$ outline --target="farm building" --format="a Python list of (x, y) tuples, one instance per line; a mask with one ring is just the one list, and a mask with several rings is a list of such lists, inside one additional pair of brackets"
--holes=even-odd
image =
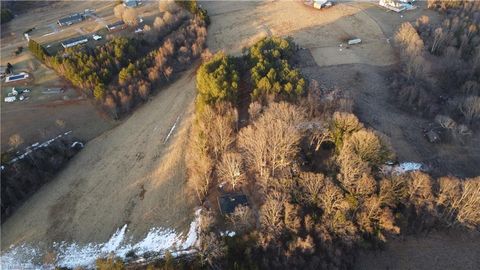
[(243, 194), (232, 194), (228, 195), (225, 195), (218, 197), (218, 202), (220, 209), (222, 215), (226, 215), (230, 214), (234, 212), (236, 207), (241, 205), (244, 206), (248, 206), (248, 203), (247, 196)]
[(126, 26), (126, 24), (122, 21), (117, 21), (117, 22), (110, 24), (109, 23), (106, 27), (108, 31), (112, 31), (124, 29)]
[(137, 0), (124, 0), (123, 3), (124, 6), (127, 7), (137, 7), (139, 4)]
[(58, 25), (61, 26), (69, 26), (73, 24), (78, 23), (84, 20), (84, 16), (83, 15), (79, 13), (74, 13), (76, 14), (72, 14), (66, 17), (60, 18), (57, 22)]
[(84, 36), (80, 36), (82, 37), (73, 38), (63, 41), (62, 41), (61, 45), (65, 48), (73, 47), (74, 46), (84, 43), (88, 42), (88, 38)]

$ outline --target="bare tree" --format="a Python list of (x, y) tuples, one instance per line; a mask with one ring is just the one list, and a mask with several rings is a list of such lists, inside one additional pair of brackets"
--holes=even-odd
[(208, 146), (215, 159), (219, 159), (223, 153), (227, 151), (234, 141), (235, 137), (235, 130), (238, 118), (238, 113), (229, 103), (217, 103), (214, 107), (206, 106), (199, 116), (199, 123), (204, 134), (207, 138)]
[(345, 138), (349, 136), (353, 133), (363, 128), (363, 124), (360, 122), (356, 116), (350, 113), (340, 112), (335, 112), (332, 118), (330, 130), (333, 141), (338, 151), (341, 149)]
[(172, 0), (159, 0), (159, 11), (162, 12), (170, 12), (175, 13), (179, 11), (180, 9), (180, 7)]
[(340, 188), (335, 185), (330, 179), (326, 179), (324, 187), (320, 196), (319, 195), (320, 200), (320, 204), (324, 212), (325, 216), (332, 217), (334, 213), (338, 210), (343, 210), (349, 207), (345, 203), (344, 197), (342, 192)]
[(480, 226), (480, 176), (472, 179), (468, 179), (463, 182), (463, 190), (462, 195), (459, 200), (460, 206), (458, 210), (457, 218), (459, 222), (464, 224), (469, 227), (478, 229)]
[(165, 26), (165, 22), (163, 18), (159, 17), (156, 17), (154, 21), (153, 25), (156, 30), (160, 30)]
[(277, 171), (286, 167), (292, 164), (294, 156), (297, 154), (298, 146), (301, 136), (299, 129), (297, 127), (303, 120), (303, 112), (298, 107), (283, 102), (281, 103), (272, 103), (257, 121), (247, 127), (242, 129), (239, 135), (239, 146), (246, 151), (246, 157), (249, 164), (253, 166), (263, 179), (261, 180), (267, 180), (271, 176), (275, 176)]
[(236, 207), (233, 213), (228, 216), (228, 220), (231, 222), (237, 232), (244, 232), (249, 230), (255, 226), (255, 219), (252, 210), (247, 206), (243, 206), (241, 205)]
[(218, 173), (221, 179), (225, 181), (231, 185), (234, 190), (243, 184), (245, 180), (244, 167), (242, 156), (238, 153), (232, 152), (228, 152), (223, 155), (222, 160), (218, 166)]
[(120, 18), (118, 19), (123, 19), (123, 15), (125, 11), (125, 7), (121, 4), (119, 4), (114, 7), (114, 13), (115, 17)]
[(24, 142), (23, 138), (18, 134), (14, 134), (9, 137), (9, 145), (13, 148), (15, 149), (16, 148), (23, 144)]
[(283, 208), (284, 200), (280, 194), (276, 192), (272, 192), (267, 195), (265, 202), (262, 206), (260, 210), (260, 222), (263, 229), (267, 232), (273, 236), (279, 235), (284, 227), (283, 218)]
[(123, 13), (122, 18), (125, 23), (132, 26), (137, 26), (138, 24), (138, 13), (136, 9), (128, 8)]
[(433, 41), (430, 52), (433, 54), (434, 54), (443, 46), (446, 39), (446, 35), (443, 31), (442, 27), (437, 27), (434, 32)]
[(214, 233), (210, 232), (209, 234), (201, 235), (200, 236), (198, 248), (198, 254), (202, 263), (207, 264), (214, 269), (220, 269), (218, 265), (218, 260), (224, 256), (226, 251), (226, 247), (223, 241)]
[(415, 29), (410, 22), (404, 22), (401, 26), (395, 35), (395, 39), (402, 49), (402, 54), (405, 59), (406, 66), (405, 70), (409, 79), (414, 79), (420, 76), (425, 73), (424, 69), (426, 68), (424, 56), (424, 51), (425, 47), (423, 41)]
[(459, 103), (458, 107), (464, 116), (467, 122), (467, 123), (471, 124), (478, 119), (480, 119), (480, 97), (476, 96), (469, 96), (464, 99)]
[(319, 196), (321, 191), (325, 184), (325, 175), (321, 174), (306, 172), (302, 172), (300, 175), (299, 184), (302, 188), (302, 195), (304, 200), (308, 203), (314, 205), (318, 205), (319, 201)]
[(248, 111), (250, 119), (250, 121), (255, 121), (261, 114), (263, 108), (261, 104), (257, 101), (253, 101), (255, 102), (250, 103)]

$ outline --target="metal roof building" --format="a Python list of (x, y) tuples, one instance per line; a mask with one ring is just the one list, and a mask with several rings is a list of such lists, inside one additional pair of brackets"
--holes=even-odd
[(73, 38), (66, 40), (62, 41), (61, 44), (64, 48), (68, 48), (71, 47), (84, 43), (88, 42), (88, 38), (84, 36), (79, 37)]
[(60, 18), (57, 22), (58, 25), (63, 26), (67, 26), (71, 25), (75, 23), (78, 23), (84, 20), (84, 16), (83, 15), (79, 13), (74, 13), (76, 14), (72, 14), (66, 17)]

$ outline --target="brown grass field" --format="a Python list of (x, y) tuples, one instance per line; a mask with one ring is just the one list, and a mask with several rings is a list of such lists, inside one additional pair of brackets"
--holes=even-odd
[[(173, 84), (159, 93), (122, 123), (89, 142), (85, 147), (56, 178), (33, 196), (12, 216), (2, 225), (2, 249), (11, 244), (42, 241), (46, 243), (59, 240), (75, 240), (80, 242), (105, 241), (119, 227), (126, 223), (130, 224), (131, 234), (136, 237), (143, 236), (151, 226), (166, 226), (181, 230), (185, 229), (193, 213), (191, 196), (186, 194), (184, 154), (192, 117), (195, 86), (193, 68)], [(454, 173), (464, 171), (469, 174), (480, 174), (479, 168), (471, 164), (480, 162), (479, 145), (475, 140), (468, 146), (432, 146), (422, 137), (421, 128), (426, 121), (399, 110), (388, 101), (388, 83), (386, 76), (398, 59), (390, 42), (394, 32), (401, 23), (408, 20), (414, 20), (423, 14), (433, 15), (422, 6), (416, 10), (404, 13), (404, 17), (385, 10), (371, 3), (341, 3), (329, 9), (318, 11), (305, 6), (298, 2), (277, 1), (259, 2), (220, 2), (201, 1), (203, 7), (209, 11), (212, 23), (209, 29), (208, 47), (213, 51), (224, 50), (228, 53), (239, 54), (243, 48), (252, 44), (262, 37), (270, 35), (292, 36), (298, 44), (309, 51), (302, 70), (308, 78), (316, 79), (323, 85), (329, 87), (338, 86), (350, 91), (355, 101), (355, 111), (364, 123), (388, 134), (401, 161), (435, 162), (441, 168), (445, 168)], [(403, 245), (392, 243), (387, 252), (379, 255), (367, 254), (359, 269), (417, 269), (416, 265), (429, 265), (432, 270), (443, 266), (425, 256), (407, 263), (377, 268), (375, 257), (385, 258), (398, 251), (400, 261), (416, 243), (431, 256), (442, 256), (450, 254), (446, 249), (427, 249), (432, 244), (447, 247), (456, 239), (437, 237), (433, 243), (426, 237)], [(462, 260), (468, 260), (478, 253), (478, 248), (463, 248), (465, 256), (458, 258), (458, 269), (471, 269)], [(347, 37), (359, 37), (364, 41), (360, 45), (340, 50), (339, 45)], [(176, 119), (180, 119), (174, 134), (165, 145), (164, 140)], [(453, 153), (462, 159), (448, 159), (448, 153)]]

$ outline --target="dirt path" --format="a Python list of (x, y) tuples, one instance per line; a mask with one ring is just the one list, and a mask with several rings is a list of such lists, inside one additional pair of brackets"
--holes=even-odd
[[(128, 223), (131, 229), (129, 234), (141, 238), (152, 227), (169, 227), (180, 231), (185, 229), (191, 220), (193, 214), (191, 202), (185, 192), (185, 170), (183, 158), (189, 124), (192, 113), (192, 103), (195, 94), (194, 81), (191, 71), (185, 74), (169, 87), (163, 90), (138, 110), (122, 124), (91, 141), (87, 145), (52, 182), (46, 185), (32, 197), (2, 225), (2, 249), (10, 245), (24, 242), (41, 244), (47, 246), (53, 241), (75, 241), (79, 243), (106, 241), (116, 229)], [(168, 133), (172, 135), (166, 140)]]

